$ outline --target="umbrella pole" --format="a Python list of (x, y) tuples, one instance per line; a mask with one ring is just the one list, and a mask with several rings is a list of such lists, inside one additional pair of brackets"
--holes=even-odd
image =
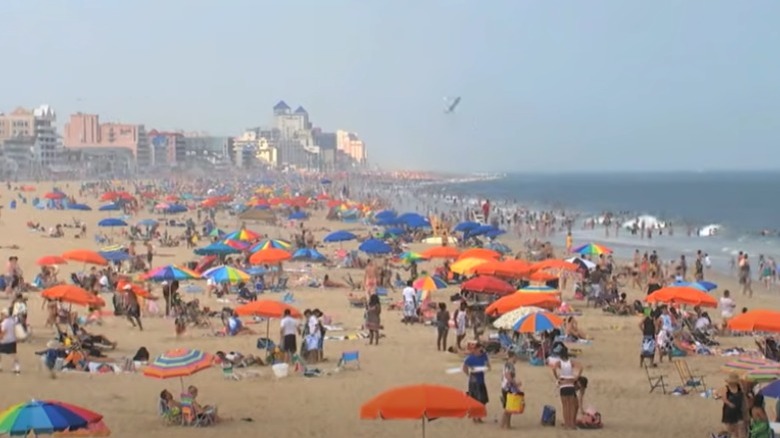
[(425, 421), (425, 416), (423, 416), (422, 419), (422, 437), (425, 438), (426, 434)]
[(181, 389), (181, 393), (184, 394), (184, 388), (183, 377), (180, 376), (180, 383)]

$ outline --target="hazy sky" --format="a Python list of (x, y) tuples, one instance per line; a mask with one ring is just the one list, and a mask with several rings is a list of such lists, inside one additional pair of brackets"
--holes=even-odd
[[(367, 143), (370, 161), (388, 167), (467, 171), (723, 169), (780, 168), (777, 145), (780, 137), (780, 2), (775, 0), (725, 1), (718, 0), (614, 1), (432, 0), (3, 0), (0, 4), (0, 110), (49, 103), (58, 111), (62, 123), (71, 111), (96, 112), (106, 119), (143, 123), (149, 128), (204, 130), (214, 134), (237, 135), (246, 127), (270, 124), (271, 107), (280, 99), (308, 109), (315, 124), (327, 130), (346, 129), (357, 132)], [(443, 97), (461, 95), (463, 100), (456, 114), (443, 115)]]

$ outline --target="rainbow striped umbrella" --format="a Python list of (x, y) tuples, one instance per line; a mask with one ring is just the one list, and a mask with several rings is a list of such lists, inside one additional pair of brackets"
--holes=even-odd
[(437, 276), (426, 276), (416, 280), (413, 284), (414, 288), (421, 291), (429, 291), (441, 289), (445, 288), (448, 286), (446, 282)]
[(211, 367), (213, 362), (213, 356), (200, 350), (190, 349), (173, 349), (157, 357), (143, 369), (143, 374), (148, 377), (163, 379), (175, 378), (179, 377), (183, 388), (183, 377), (188, 377), (198, 372)]
[(168, 265), (154, 269), (146, 274), (144, 278), (149, 280), (156, 281), (188, 280), (201, 278), (201, 275), (196, 272), (186, 268), (173, 265)]
[(82, 432), (86, 430), (92, 425), (99, 424), (104, 416), (86, 409), (66, 403), (50, 400), (33, 400), (31, 401), (14, 405), (0, 413), (0, 434), (15, 436), (36, 436), (58, 432), (67, 431)]
[(547, 311), (531, 313), (517, 320), (512, 327), (513, 330), (522, 333), (537, 333), (554, 329), (561, 326), (563, 322), (561, 318)]
[(524, 306), (508, 312), (501, 316), (493, 322), (493, 327), (502, 330), (512, 330), (516, 322), (532, 313), (544, 312), (544, 309), (532, 306)]
[(728, 373), (736, 372), (747, 380), (759, 382), (773, 381), (780, 378), (780, 363), (761, 358), (741, 357), (729, 362), (722, 366), (722, 371)]
[(242, 251), (246, 249), (250, 246), (250, 243), (246, 241), (240, 240), (228, 239), (224, 239), (222, 243), (232, 248), (237, 250)]
[(286, 240), (278, 239), (264, 239), (258, 243), (253, 246), (250, 250), (250, 252), (254, 253), (265, 249), (272, 248), (287, 250), (289, 250), (292, 248), (292, 244)]
[(245, 241), (250, 242), (248, 241), (253, 241), (259, 239), (261, 235), (245, 228), (231, 233), (226, 236), (225, 235), (225, 239)]
[(407, 263), (415, 262), (423, 260), (427, 260), (427, 258), (416, 252), (409, 251), (402, 253), (399, 257), (400, 260)]
[(246, 282), (250, 280), (250, 275), (243, 271), (230, 266), (222, 265), (210, 269), (203, 273), (203, 277), (211, 279), (218, 283), (231, 283)]
[(577, 253), (581, 255), (595, 255), (610, 254), (613, 252), (612, 249), (602, 245), (593, 243), (589, 243), (573, 249), (571, 253)]

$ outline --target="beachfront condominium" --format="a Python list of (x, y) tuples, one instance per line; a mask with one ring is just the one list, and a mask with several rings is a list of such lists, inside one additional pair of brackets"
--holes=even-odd
[[(154, 156), (150, 147), (146, 130), (143, 124), (110, 123), (101, 123), (98, 115), (92, 114), (77, 113), (70, 116), (69, 122), (65, 124), (63, 143), (65, 147), (85, 150), (95, 154), (110, 155), (120, 149), (130, 151), (138, 169), (147, 169), (154, 165)], [(117, 154), (118, 158), (125, 154)]]
[(24, 176), (38, 175), (50, 170), (58, 164), (59, 150), (59, 137), (56, 126), (56, 112), (46, 104), (33, 109), (18, 108), (7, 114), (0, 113), (0, 143), (3, 147), (4, 161), (10, 165), (12, 160), (17, 169)]
[(341, 130), (336, 131), (336, 149), (341, 152), (352, 160), (354, 166), (362, 166), (366, 164), (367, 158), (366, 148), (364, 142), (360, 139), (356, 133)]

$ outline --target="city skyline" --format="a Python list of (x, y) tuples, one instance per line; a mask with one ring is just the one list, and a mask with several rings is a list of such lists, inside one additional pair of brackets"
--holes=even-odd
[[(771, 155), (780, 132), (780, 91), (772, 85), (780, 70), (780, 61), (768, 54), (780, 41), (773, 19), (780, 11), (780, 4), (767, 0), (739, 3), (722, 0), (663, 1), (647, 4), (610, 0), (554, 4), (497, 0), (487, 8), (473, 2), (433, 0), (417, 3), (411, 15), (403, 2), (369, 3), (354, 0), (275, 2), (234, 0), (221, 6), (207, 0), (183, 0), (98, 3), (81, 0), (50, 2), (44, 15), (32, 2), (9, 0), (2, 9), (7, 23), (0, 32), (7, 41), (25, 34), (25, 44), (10, 44), (7, 56), (18, 67), (3, 70), (2, 77), (9, 83), (1, 106), (34, 107), (45, 101), (63, 114), (85, 111), (116, 122), (143, 121), (149, 126), (232, 135), (258, 123), (267, 107), (282, 98), (301, 103), (326, 127), (349, 127), (371, 145), (371, 161), (385, 167), (464, 171), (598, 171), (779, 169), (780, 165), (762, 158)], [(453, 114), (444, 114), (445, 99), (459, 96), (464, 99)], [(257, 17), (274, 17), (262, 22), (262, 32), (257, 31)], [(137, 23), (156, 31), (139, 33)]]

